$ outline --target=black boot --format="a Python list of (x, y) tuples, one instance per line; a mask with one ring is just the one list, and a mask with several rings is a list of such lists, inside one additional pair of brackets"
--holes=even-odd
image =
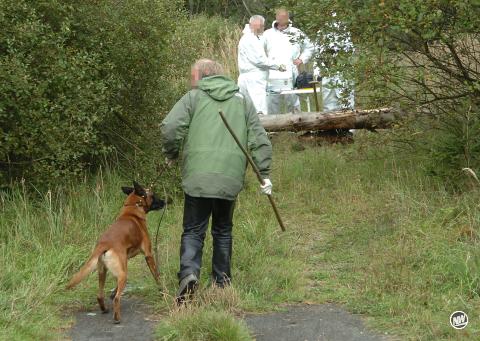
[(192, 299), (194, 293), (198, 287), (198, 279), (196, 275), (192, 274), (190, 274), (181, 280), (179, 284), (179, 288), (176, 295), (176, 302), (179, 306), (183, 304), (188, 300)]

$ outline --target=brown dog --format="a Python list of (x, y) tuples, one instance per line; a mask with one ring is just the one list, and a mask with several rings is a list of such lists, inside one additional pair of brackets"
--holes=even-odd
[(147, 212), (165, 207), (165, 202), (157, 198), (154, 193), (134, 182), (134, 187), (122, 187), (122, 191), (128, 195), (117, 219), (103, 234), (100, 238), (88, 261), (72, 278), (68, 284), (67, 289), (73, 288), (97, 267), (99, 278), (99, 291), (97, 299), (103, 313), (108, 313), (104, 299), (104, 291), (107, 269), (117, 278), (117, 287), (113, 295), (114, 323), (120, 323), (120, 297), (127, 280), (127, 260), (142, 252), (145, 256), (146, 262), (157, 284), (159, 283), (159, 277), (151, 248), (151, 243), (146, 224), (146, 216)]

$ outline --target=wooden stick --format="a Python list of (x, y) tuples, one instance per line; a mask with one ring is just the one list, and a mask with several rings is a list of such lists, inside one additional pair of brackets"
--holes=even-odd
[[(222, 111), (219, 111), (219, 114), (226, 127), (236, 142), (239, 147), (246, 156), (248, 161), (255, 173), (260, 183), (264, 186), (264, 181), (262, 177), (258, 168), (251, 157), (241, 143), (228, 123)], [(282, 231), (286, 231), (286, 229), (281, 218), (273, 198), (272, 195), (267, 195), (276, 217)]]

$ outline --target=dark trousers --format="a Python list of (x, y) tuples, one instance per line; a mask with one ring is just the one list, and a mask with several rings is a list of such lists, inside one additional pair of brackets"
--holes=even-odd
[(185, 193), (183, 224), (184, 229), (181, 240), (180, 257), (180, 270), (178, 273), (179, 280), (190, 274), (195, 274), (199, 279), (202, 260), (202, 253), (206, 231), (208, 227), (210, 216), (212, 216), (212, 226), (211, 231), (213, 239), (212, 274), (214, 282), (220, 286), (228, 284), (231, 278), (230, 268), (231, 266), (232, 242), (232, 220), (234, 208), (234, 201), (211, 198), (199, 198), (190, 196)]

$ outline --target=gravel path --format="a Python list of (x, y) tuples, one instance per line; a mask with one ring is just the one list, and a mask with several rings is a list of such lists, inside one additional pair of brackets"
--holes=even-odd
[[(108, 341), (112, 340), (119, 341), (148, 341), (153, 340), (153, 328), (158, 321), (151, 317), (149, 307), (140, 300), (129, 297), (122, 297), (121, 304), (121, 314), (122, 319), (120, 324), (113, 324), (113, 314), (111, 308), (109, 313), (103, 315), (97, 305), (89, 311), (78, 312), (75, 314), (76, 322), (71, 331), (70, 336), (73, 341)], [(111, 305), (111, 302), (108, 298), (108, 304)]]
[(245, 320), (250, 329), (253, 333), (257, 341), (381, 341), (389, 340), (384, 335), (380, 335), (365, 329), (363, 322), (361, 318), (346, 311), (338, 306), (327, 304), (321, 305), (312, 305), (290, 306), (286, 312), (281, 312), (247, 316)]
[[(288, 311), (262, 314), (247, 315), (245, 321), (257, 341), (386, 341), (391, 339), (366, 329), (361, 318), (350, 313), (338, 306), (329, 304), (321, 305), (302, 305), (286, 307)], [(119, 341), (148, 341), (153, 340), (153, 331), (157, 320), (151, 316), (149, 307), (137, 299), (129, 297), (122, 299), (122, 323), (113, 325), (112, 313), (102, 314), (96, 305), (90, 311), (76, 312), (76, 322), (70, 332), (70, 336), (73, 341), (108, 341), (112, 340)]]

